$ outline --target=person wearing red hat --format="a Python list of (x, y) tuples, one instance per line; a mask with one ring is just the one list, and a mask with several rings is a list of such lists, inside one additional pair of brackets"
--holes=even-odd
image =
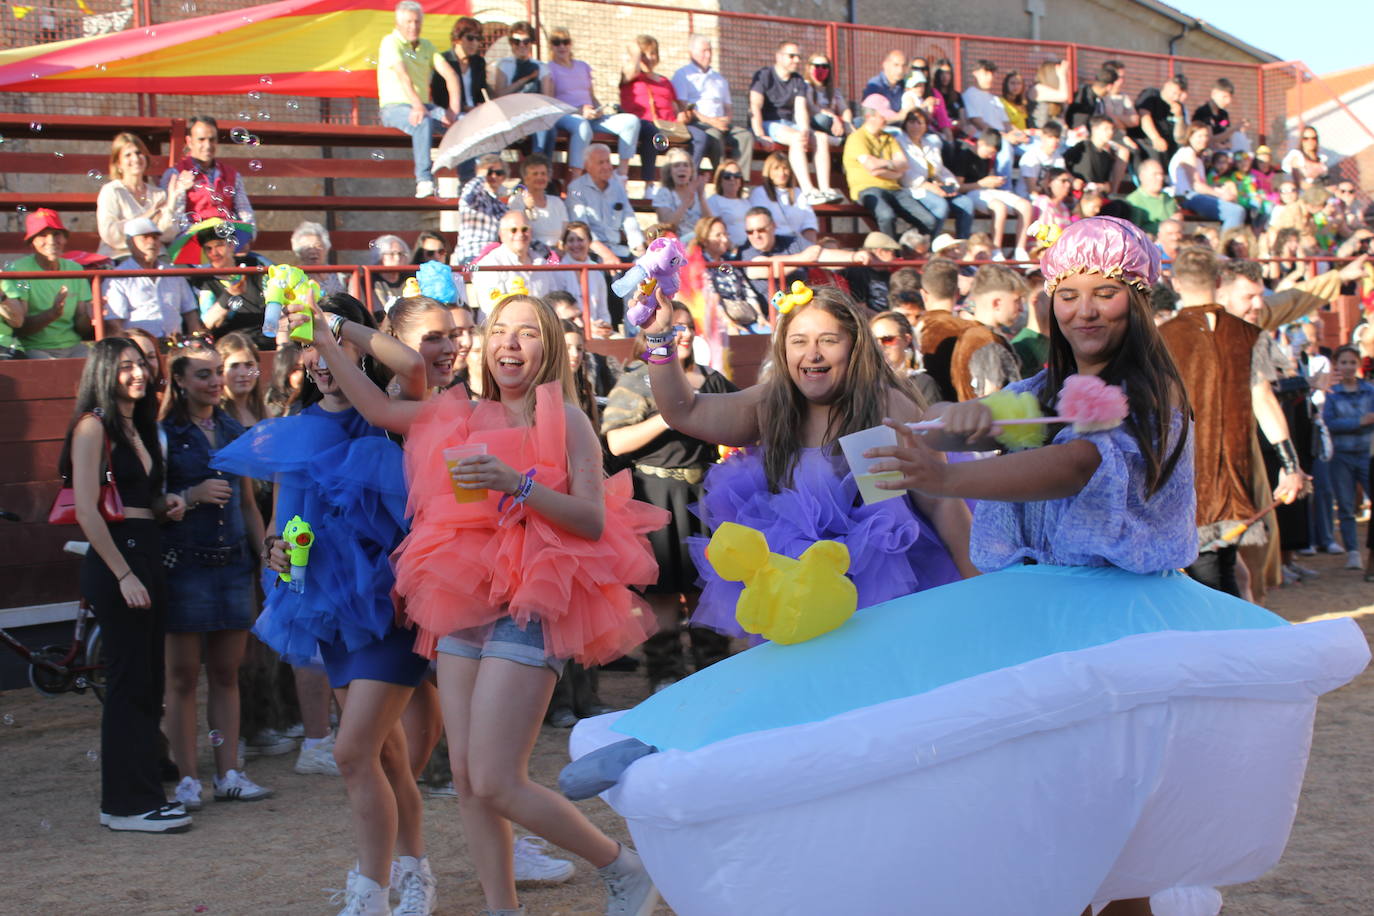
[[(50, 279), (18, 280), (0, 278), (0, 313), (8, 326), (0, 331), (0, 346), (12, 346), (28, 358), (84, 358), (88, 350), (82, 339), (93, 339), (94, 331), (91, 315), (91, 289), (87, 278), (56, 278)], [(83, 269), (79, 264), (62, 256), (66, 249), (68, 231), (58, 214), (50, 209), (42, 208), (28, 214), (25, 221), (25, 237), (35, 252), (6, 265), (4, 272), (55, 271), (77, 271)], [(10, 327), (17, 343), (7, 345), (6, 338)]]

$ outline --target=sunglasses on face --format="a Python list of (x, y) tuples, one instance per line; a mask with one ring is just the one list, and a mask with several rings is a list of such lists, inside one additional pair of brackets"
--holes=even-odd
[(1300, 138), (1305, 141), (1310, 140), (1316, 140), (1319, 138), (1315, 135), (1304, 135)]
[(480, 35), (473, 33), (466, 33), (459, 36), (459, 41), (466, 41), (470, 40), (475, 41), (480, 40)]
[(721, 180), (738, 180), (742, 179), (742, 174), (738, 172), (722, 172), (720, 176)]
[(788, 53), (783, 56), (787, 59), (800, 59), (801, 55), (798, 53)]
[(828, 70), (831, 66), (828, 62), (818, 61), (811, 61), (810, 66), (814, 68)]
[(500, 168), (490, 168), (486, 174), (492, 176), (498, 176), (503, 177), (507, 175), (507, 170)]
[(899, 339), (897, 335), (881, 335), (877, 337), (879, 343), (885, 346), (895, 343)]
[(572, 42), (570, 38), (553, 38), (550, 42), (552, 46), (557, 47), (569, 46)]
[(746, 235), (765, 234), (769, 231), (769, 227), (758, 227), (756, 228), (746, 228)]
[(532, 39), (528, 37), (521, 37), (511, 36), (509, 40), (512, 45), (522, 46), (531, 44)]
[(531, 228), (527, 226), (517, 226), (515, 227), (506, 227), (504, 231), (513, 234), (518, 234), (527, 235), (531, 233)]

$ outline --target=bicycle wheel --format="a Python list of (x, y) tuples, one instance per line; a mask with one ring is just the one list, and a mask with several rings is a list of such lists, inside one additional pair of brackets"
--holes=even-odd
[(91, 670), (85, 672), (83, 676), (97, 699), (103, 703), (106, 683), (106, 674), (105, 661), (103, 653), (103, 635), (99, 624), (93, 624), (86, 645), (84, 665), (91, 666)]

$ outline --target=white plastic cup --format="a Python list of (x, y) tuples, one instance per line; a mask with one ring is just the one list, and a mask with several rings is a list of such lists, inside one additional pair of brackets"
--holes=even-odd
[(903, 495), (904, 491), (879, 489), (875, 486), (879, 480), (896, 480), (900, 478), (899, 472), (893, 471), (871, 473), (869, 468), (877, 459), (864, 458), (864, 452), (869, 449), (897, 444), (896, 432), (889, 427), (880, 425), (841, 437), (839, 441), (843, 453), (857, 484), (861, 496), (866, 504), (872, 504)]
[[(485, 443), (478, 442), (445, 448), (442, 452), (442, 457), (451, 475), (462, 460), (478, 455), (485, 455), (488, 451)], [(451, 478), (454, 494), (456, 501), (463, 503), (484, 501), (488, 494), (487, 488), (470, 488), (464, 487)]]

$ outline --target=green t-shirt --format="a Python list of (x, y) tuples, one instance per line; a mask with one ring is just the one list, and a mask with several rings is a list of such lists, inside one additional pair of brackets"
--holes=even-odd
[(1173, 218), (1177, 213), (1179, 208), (1175, 198), (1165, 193), (1153, 198), (1138, 188), (1125, 198), (1130, 221), (1149, 234), (1154, 235), (1157, 231), (1160, 222)]
[(1047, 336), (1027, 327), (1018, 332), (1010, 341), (1011, 347), (1016, 354), (1020, 363), (1022, 378), (1027, 379), (1033, 376), (1046, 367), (1049, 353), (1049, 340)]
[(431, 76), (441, 56), (428, 39), (421, 38), (417, 47), (413, 48), (394, 30), (382, 39), (379, 49), (377, 71), (379, 107), (398, 104), (410, 105), (409, 100), (400, 81), (402, 77), (393, 69), (395, 64), (401, 63), (413, 88), (422, 103), (428, 104), (430, 100)]
[[(91, 302), (90, 282), (84, 278), (66, 278), (23, 280), (0, 279), (0, 290), (5, 297), (26, 302), (30, 318), (51, 309), (62, 286), (67, 286), (69, 291), (61, 316), (33, 335), (18, 338), (19, 343), (24, 350), (61, 350), (81, 344), (81, 339), (75, 330), (73, 320), (79, 303)], [(8, 272), (25, 272), (42, 270), (35, 255), (30, 254), (10, 263), (4, 270)], [(82, 271), (82, 266), (68, 259), (59, 259), (59, 271)], [(0, 320), (7, 330), (9, 326)]]

